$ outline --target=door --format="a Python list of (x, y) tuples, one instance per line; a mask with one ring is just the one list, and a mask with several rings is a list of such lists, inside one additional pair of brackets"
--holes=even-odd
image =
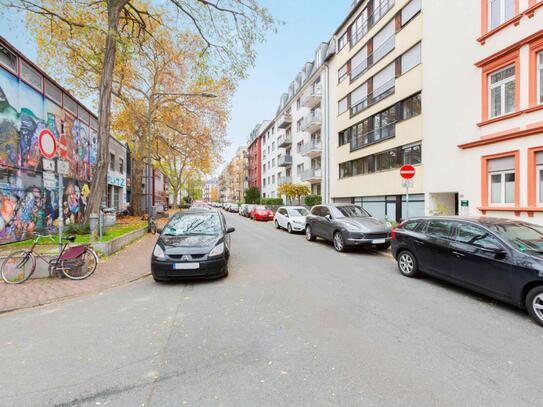
[(319, 228), (318, 235), (323, 238), (331, 240), (331, 231), (333, 224), (331, 220), (326, 216), (330, 217), (331, 215), (329, 208), (325, 206), (322, 206), (320, 212), (321, 215), (319, 219)]
[(286, 209), (282, 208), (278, 210), (278, 212), (277, 219), (280, 227), (286, 228), (287, 226), (288, 218), (287, 220), (288, 215)]
[[(451, 262), (450, 276), (455, 279), (471, 286), (490, 295), (506, 298), (511, 298), (512, 269), (510, 255), (504, 245), (489, 231), (477, 225), (462, 222), (458, 223), (455, 235), (450, 247), (453, 256)], [(495, 251), (502, 249), (501, 254)]]
[(420, 266), (422, 270), (432, 272), (438, 274), (447, 274), (447, 265), (451, 255), (450, 249), (451, 233), (454, 225), (453, 221), (445, 220), (431, 220), (427, 222), (426, 229), (420, 233), (416, 233), (413, 238), (417, 257)]

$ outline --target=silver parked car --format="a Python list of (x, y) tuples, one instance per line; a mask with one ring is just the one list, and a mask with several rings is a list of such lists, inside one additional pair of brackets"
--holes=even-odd
[(317, 205), (312, 208), (310, 214), (306, 218), (306, 226), (305, 231), (307, 240), (312, 241), (319, 237), (333, 242), (334, 248), (338, 251), (344, 251), (350, 246), (375, 246), (380, 249), (386, 249), (390, 246), (391, 236), (391, 225), (387, 222), (374, 218), (365, 210), (358, 206), (350, 204), (339, 204), (335, 205)]

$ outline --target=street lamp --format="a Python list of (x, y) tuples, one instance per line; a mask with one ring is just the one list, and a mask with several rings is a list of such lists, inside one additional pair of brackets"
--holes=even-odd
[(147, 96), (148, 102), (148, 116), (147, 114), (148, 128), (147, 169), (146, 170), (147, 174), (146, 181), (147, 208), (148, 220), (148, 231), (152, 230), (151, 229), (152, 205), (152, 198), (151, 181), (152, 177), (151, 160), (151, 151), (152, 129), (151, 130), (152, 122), (152, 110), (153, 100), (158, 96), (168, 96), (176, 98), (183, 97), (192, 97), (215, 98), (218, 96), (214, 94), (205, 92), (199, 93), (177, 93), (155, 92)]

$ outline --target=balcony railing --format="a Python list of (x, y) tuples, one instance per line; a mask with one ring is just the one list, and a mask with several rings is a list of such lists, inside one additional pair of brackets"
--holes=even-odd
[(395, 79), (393, 78), (377, 88), (365, 98), (355, 104), (351, 106), (350, 111), (351, 117), (359, 113), (383, 99), (388, 96), (394, 93), (395, 87)]
[(319, 84), (312, 86), (308, 89), (306, 91), (302, 96), (300, 102), (302, 106), (312, 108), (319, 104), (321, 101), (322, 93), (321, 84)]
[(315, 110), (305, 116), (302, 122), (301, 129), (303, 131), (309, 132), (313, 132), (317, 130), (321, 127), (322, 121), (322, 115), (320, 110)]
[(351, 48), (356, 45), (373, 26), (378, 23), (381, 19), (394, 5), (394, 0), (385, 0), (380, 6), (376, 8), (372, 14), (368, 17), (356, 31), (352, 33), (349, 42)]
[(278, 120), (278, 127), (284, 129), (282, 128), (286, 128), (291, 125), (292, 121), (292, 115), (289, 113), (285, 113), (281, 115)]
[(353, 68), (352, 68), (350, 76), (351, 82), (366, 72), (374, 65), (378, 62), (395, 48), (395, 34), (393, 34), (371, 54), (366, 58), (359, 64)]
[(282, 135), (278, 137), (278, 147), (286, 147), (292, 144), (292, 135), (290, 134), (286, 134), (288, 135)]
[(320, 168), (313, 168), (305, 170), (304, 170), (302, 174), (302, 181), (307, 182), (311, 182), (320, 181), (322, 178), (322, 169)]
[(278, 158), (278, 166), (282, 167), (291, 166), (292, 164), (292, 156), (290, 155), (283, 155)]
[(302, 145), (301, 149), (301, 153), (303, 156), (307, 156), (311, 157), (320, 155), (322, 152), (322, 145), (320, 141), (312, 141), (310, 142)]
[(351, 138), (350, 149), (351, 152), (365, 147), (372, 144), (388, 139), (395, 137), (396, 121), (387, 125), (364, 134)]
[(292, 182), (292, 177), (290, 176), (282, 176), (278, 178), (278, 185), (285, 184), (291, 184)]

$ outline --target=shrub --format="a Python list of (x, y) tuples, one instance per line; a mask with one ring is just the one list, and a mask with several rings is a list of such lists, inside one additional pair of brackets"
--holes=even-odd
[(282, 198), (262, 198), (259, 202), (263, 205), (274, 205), (279, 206), (284, 204)]
[(87, 222), (87, 224), (73, 224), (65, 225), (63, 228), (63, 233), (66, 235), (83, 235), (90, 234), (90, 226)]
[(256, 204), (259, 202), (260, 198), (260, 193), (257, 187), (251, 187), (245, 191), (245, 195), (244, 197), (245, 203), (250, 204)]
[(318, 205), (322, 203), (322, 199), (321, 196), (317, 195), (307, 195), (305, 198), (305, 205), (307, 206), (311, 206)]

